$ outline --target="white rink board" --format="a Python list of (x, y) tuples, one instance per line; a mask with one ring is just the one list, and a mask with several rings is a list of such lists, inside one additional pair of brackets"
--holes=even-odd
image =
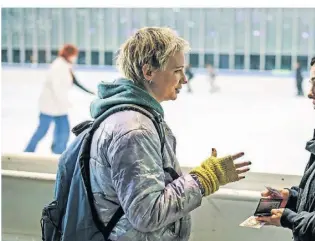
[[(177, 101), (163, 104), (167, 121), (177, 138), (177, 156), (182, 166), (195, 166), (211, 153), (211, 147), (216, 147), (220, 155), (241, 151), (245, 151), (246, 155), (253, 163), (252, 171), (257, 172), (301, 175), (309, 156), (305, 149), (305, 144), (312, 136), (315, 120), (315, 114), (310, 100), (303, 98), (296, 98), (294, 78), (286, 78), (245, 76), (218, 76), (217, 82), (222, 91), (211, 95), (205, 76), (197, 75), (192, 84), (194, 94), (188, 94), (184, 88)], [(22, 152), (38, 123), (38, 99), (42, 83), (45, 77), (45, 69), (9, 69), (3, 68), (2, 73), (2, 121), (1, 146), (2, 152)], [(70, 96), (73, 106), (70, 112), (70, 120), (72, 126), (79, 122), (90, 118), (89, 113), (89, 104), (93, 98), (74, 87)], [(102, 80), (110, 81), (119, 75), (114, 72), (106, 72), (76, 71), (79, 81), (90, 88), (96, 90), (97, 83)], [(50, 154), (50, 148), (52, 136), (52, 127), (47, 137), (38, 146), (38, 154)], [(305, 79), (305, 91), (308, 84)]]
[[(221, 187), (219, 191), (204, 199), (201, 206), (192, 212), (192, 232), (190, 241), (228, 241), (232, 240), (241, 241), (290, 240), (291, 236), (291, 232), (287, 229), (268, 227), (258, 230), (240, 227), (239, 224), (253, 214), (260, 198), (260, 191), (264, 189), (264, 185), (270, 185), (276, 188), (285, 187), (289, 187), (299, 182), (300, 177), (296, 176), (290, 176), (267, 174), (249, 173), (246, 179), (231, 185), (231, 184)], [(35, 241), (40, 240), (40, 227), (39, 223), (41, 211), (43, 206), (52, 200), (56, 168), (57, 168), (58, 156), (42, 156), (26, 153), (28, 154), (18, 155), (14, 154), (2, 155), (2, 187), (3, 193), (2, 206), (2, 234), (3, 240), (9, 241), (14, 240)], [(184, 172), (188, 171), (187, 167), (183, 167)], [(227, 228), (230, 232), (224, 232)]]

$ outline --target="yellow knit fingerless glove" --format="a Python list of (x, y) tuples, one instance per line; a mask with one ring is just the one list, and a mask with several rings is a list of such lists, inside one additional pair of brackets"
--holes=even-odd
[(228, 156), (220, 158), (217, 158), (217, 154), (215, 149), (213, 149), (211, 157), (207, 159), (199, 166), (190, 171), (190, 174), (193, 174), (197, 176), (201, 184), (205, 190), (205, 197), (213, 193), (219, 189), (219, 186), (224, 185), (228, 183), (238, 181), (238, 175), (233, 161), (232, 156)]

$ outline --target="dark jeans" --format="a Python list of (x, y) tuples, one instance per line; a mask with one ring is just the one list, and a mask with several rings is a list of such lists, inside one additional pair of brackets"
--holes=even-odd
[(68, 115), (58, 116), (54, 116), (46, 115), (42, 113), (40, 113), (39, 120), (39, 124), (37, 128), (25, 150), (25, 152), (34, 152), (39, 141), (46, 135), (50, 125), (53, 120), (55, 124), (55, 126), (53, 140), (53, 142), (51, 148), (53, 153), (56, 154), (60, 154), (66, 149), (67, 143), (69, 139), (70, 126), (69, 125)]

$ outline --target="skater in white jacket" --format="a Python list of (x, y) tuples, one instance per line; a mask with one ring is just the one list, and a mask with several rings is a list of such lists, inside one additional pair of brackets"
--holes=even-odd
[(214, 69), (212, 65), (209, 64), (205, 67), (207, 68), (208, 76), (208, 77), (210, 84), (211, 90), (210, 88), (210, 93), (214, 93), (220, 90), (220, 89), (215, 83), (216, 78), (216, 74)]
[(55, 123), (53, 142), (51, 147), (53, 154), (60, 154), (65, 150), (69, 138), (70, 128), (68, 117), (68, 112), (70, 105), (68, 98), (69, 92), (73, 84), (77, 85), (78, 87), (91, 94), (95, 94), (94, 93), (86, 89), (80, 84), (78, 82), (72, 72), (72, 66), (76, 61), (78, 54), (78, 50), (74, 45), (66, 44), (59, 52), (59, 56), (54, 60), (49, 69), (39, 99), (39, 108), (40, 112), (39, 119), (39, 124), (36, 130), (28, 144), (24, 152), (35, 152), (37, 144), (46, 134), (52, 121)]

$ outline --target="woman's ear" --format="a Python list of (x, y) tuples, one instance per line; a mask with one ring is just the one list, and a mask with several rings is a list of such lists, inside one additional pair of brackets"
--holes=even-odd
[(146, 65), (143, 65), (142, 70), (143, 75), (145, 79), (149, 81), (152, 80), (152, 73), (151, 69), (148, 64), (144, 64)]

